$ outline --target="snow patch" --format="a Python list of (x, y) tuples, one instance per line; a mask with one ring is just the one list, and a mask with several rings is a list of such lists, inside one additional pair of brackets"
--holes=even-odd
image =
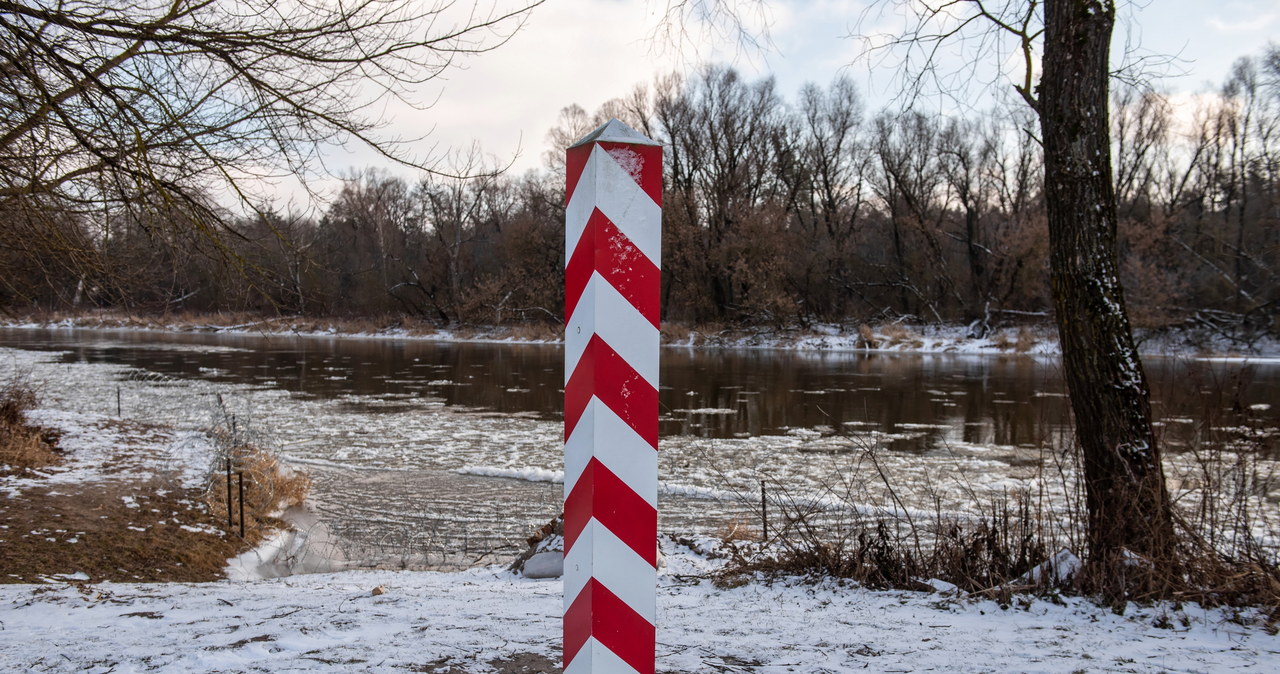
[(517, 468), (486, 466), (465, 466), (455, 470), (454, 473), (490, 477), (497, 477), (524, 480), (534, 482), (540, 482), (563, 483), (564, 475), (562, 470), (558, 471), (532, 467), (521, 467)]
[[(355, 571), (241, 582), (194, 584), (105, 584), (90, 592), (71, 586), (0, 585), (0, 601), (6, 608), (0, 671), (28, 671), (36, 662), (60, 671), (97, 671), (107, 661), (118, 671), (299, 671), (336, 673), (362, 668), (404, 672), (432, 662), (463, 671), (490, 671), (487, 662), (531, 655), (557, 662), (563, 609), (561, 580), (533, 580), (493, 567), (456, 573)], [(1260, 617), (1183, 604), (1176, 630), (1156, 630), (1151, 624), (1164, 607), (1134, 608), (1121, 615), (1079, 598), (1028, 599), (1015, 610), (1005, 610), (993, 600), (940, 600), (935, 593), (867, 590), (830, 581), (814, 584), (788, 579), (723, 588), (704, 580), (720, 567), (703, 541), (691, 540), (688, 547), (662, 541), (668, 569), (659, 573), (656, 604), (662, 623), (657, 671), (739, 671), (747, 661), (752, 671), (787, 671), (805, 674), (839, 671), (902, 671), (991, 672), (1072, 671), (1087, 663), (1091, 670), (1163, 671), (1171, 662), (1188, 671), (1264, 672), (1273, 670), (1277, 638), (1258, 628), (1240, 624)], [(76, 647), (49, 652), (50, 635)], [(935, 591), (947, 586), (925, 580)]]

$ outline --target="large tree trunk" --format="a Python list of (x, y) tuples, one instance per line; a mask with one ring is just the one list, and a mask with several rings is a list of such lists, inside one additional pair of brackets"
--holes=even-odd
[(1111, 171), (1108, 113), (1109, 46), (1114, 20), (1114, 3), (1109, 0), (1048, 0), (1045, 5), (1044, 67), (1038, 104), (1044, 146), (1046, 198), (1050, 236), (1051, 277), (1065, 373), (1083, 457), (1091, 560), (1110, 566), (1125, 549), (1159, 563), (1172, 559), (1173, 526), (1159, 450), (1153, 432), (1147, 380), (1133, 340), (1118, 275), (1116, 245), (1116, 204)]

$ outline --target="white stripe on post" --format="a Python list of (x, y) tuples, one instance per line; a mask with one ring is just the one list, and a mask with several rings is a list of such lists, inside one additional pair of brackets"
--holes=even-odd
[[(566, 363), (577, 363), (593, 334), (597, 335), (607, 343), (647, 381), (656, 388), (658, 384), (658, 350), (649, 347), (659, 338), (659, 329), (648, 322), (622, 294), (598, 273), (594, 271), (579, 301), (595, 308), (595, 332), (569, 330), (565, 337)], [(572, 373), (566, 369), (566, 383)]]
[[(651, 478), (657, 474), (657, 453), (605, 404), (593, 397), (580, 418), (572, 434), (566, 441), (564, 491), (569, 493), (591, 459), (597, 460), (626, 483), (639, 486), (647, 484), (650, 488), (636, 491), (638, 495), (656, 509), (657, 505), (657, 481)], [(612, 442), (596, 443), (597, 438), (611, 438)]]
[(657, 443), (662, 147), (617, 120), (611, 120), (567, 150), (565, 397), (565, 555), (564, 670), (570, 672), (655, 673), (655, 637), (657, 530)]

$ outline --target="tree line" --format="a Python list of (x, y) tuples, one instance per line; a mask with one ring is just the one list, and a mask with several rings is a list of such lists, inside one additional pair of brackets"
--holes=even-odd
[[(88, 209), (47, 195), (38, 206), (0, 210), (0, 305), (13, 310), (99, 306), (160, 311), (246, 310), (318, 316), (409, 314), (444, 325), (560, 321), (563, 301), (563, 148), (613, 116), (665, 144), (663, 299), (665, 321), (790, 326), (832, 321), (910, 320), (971, 323), (978, 333), (991, 324), (1050, 314), (1042, 151), (1033, 114), (1025, 109), (960, 116), (896, 110), (867, 111), (856, 87), (847, 79), (805, 87), (789, 101), (771, 79), (748, 80), (731, 68), (713, 65), (689, 77), (665, 76), (591, 112), (569, 105), (549, 134), (543, 170), (505, 176), (477, 149), (456, 154), (449, 169), (410, 180), (372, 169), (348, 176), (327, 209), (313, 217), (261, 208), (249, 216), (220, 215), (208, 194), (199, 206), (150, 189)], [(1277, 332), (1280, 322), (1280, 48), (1239, 60), (1222, 86), (1188, 107), (1153, 89), (1121, 88), (1112, 93), (1111, 124), (1122, 277), (1133, 322), (1139, 326), (1201, 325), (1232, 334)]]

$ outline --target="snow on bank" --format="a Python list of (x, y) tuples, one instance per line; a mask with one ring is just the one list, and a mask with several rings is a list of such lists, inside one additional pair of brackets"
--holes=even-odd
[[(0, 586), (5, 628), (0, 631), (0, 669), (7, 671), (247, 671), (300, 672), (495, 671), (491, 663), (530, 653), (558, 663), (563, 586), (559, 580), (529, 580), (493, 568), (456, 572), (352, 572), (300, 576), (247, 583)], [(742, 671), (832, 672), (837, 671), (1057, 672), (1274, 671), (1280, 640), (1256, 627), (1241, 627), (1219, 610), (1130, 607), (1124, 616), (1076, 598), (1057, 603), (1016, 598), (1007, 609), (991, 601), (953, 600), (936, 594), (870, 591), (833, 584), (750, 583), (729, 590), (682, 578), (705, 571), (710, 563), (686, 549), (666, 545), (670, 569), (660, 577), (658, 593), (658, 672)]]
[(58, 442), (64, 458), (62, 463), (41, 469), (37, 477), (6, 477), (0, 492), (15, 499), (27, 488), (86, 483), (107, 480), (135, 480), (140, 476), (164, 475), (174, 478), (177, 484), (186, 488), (202, 487), (215, 453), (212, 441), (208, 436), (197, 431), (179, 431), (168, 428), (120, 421), (103, 415), (42, 407), (29, 412), (27, 416), (30, 423), (56, 430), (60, 434)]
[[(873, 327), (836, 324), (815, 324), (806, 330), (744, 329), (705, 333), (692, 329), (682, 331), (676, 326), (663, 335), (663, 346), (745, 349), (777, 349), (803, 351), (842, 351), (1057, 356), (1060, 352), (1055, 329), (1047, 322), (1042, 325), (996, 328), (981, 337), (973, 337), (971, 326), (936, 324), (913, 325), (889, 323)], [(89, 315), (46, 322), (0, 320), (0, 327), (28, 329), (91, 329), (143, 332), (199, 332), (318, 338), (387, 339), (395, 340), (505, 344), (558, 344), (563, 341), (551, 332), (548, 336), (532, 337), (505, 326), (482, 326), (464, 330), (444, 329), (428, 331), (391, 327), (375, 330), (352, 330), (332, 324), (322, 327), (317, 322), (270, 319), (235, 325), (181, 326)], [(1182, 356), (1211, 359), (1280, 362), (1280, 336), (1262, 337), (1246, 348), (1219, 335), (1175, 330), (1136, 333), (1143, 355)]]

